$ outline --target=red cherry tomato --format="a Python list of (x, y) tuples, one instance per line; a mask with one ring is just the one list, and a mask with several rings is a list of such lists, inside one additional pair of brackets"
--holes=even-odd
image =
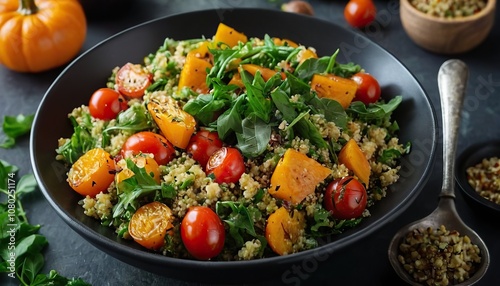
[(196, 134), (192, 136), (186, 150), (199, 164), (205, 168), (207, 163), (209, 159), (212, 154), (223, 146), (223, 142), (220, 140), (217, 132), (212, 132), (205, 130), (199, 130)]
[(158, 134), (151, 132), (147, 131), (144, 131), (134, 134), (127, 139), (122, 147), (121, 152), (122, 157), (126, 158), (135, 155), (142, 153), (152, 153), (156, 162), (160, 165), (165, 165), (173, 159), (175, 155), (175, 150), (172, 144), (168, 141), (162, 136)]
[(350, 0), (345, 7), (344, 12), (344, 16), (347, 22), (352, 26), (357, 28), (361, 28), (366, 26), (372, 22), (375, 18), (377, 10), (372, 0)]
[(207, 164), (206, 169), (207, 174), (213, 174), (215, 177), (215, 182), (220, 183), (236, 183), (245, 171), (244, 159), (238, 149), (229, 147), (223, 147), (213, 153), (210, 157)]
[(91, 97), (88, 105), (90, 114), (95, 118), (104, 120), (108, 120), (115, 119), (119, 112), (128, 108), (127, 101), (116, 91), (112, 89), (108, 88), (100, 88), (93, 93)]
[(374, 77), (367, 73), (357, 73), (351, 77), (358, 85), (358, 86), (354, 100), (358, 100), (366, 104), (374, 103), (380, 99), (381, 94), (381, 90), (380, 86), (378, 82)]
[(225, 231), (223, 223), (216, 213), (209, 208), (204, 206), (196, 206), (190, 208), (184, 217), (181, 223), (181, 238), (185, 247), (192, 256), (200, 260), (207, 260), (216, 256), (221, 252), (224, 246), (225, 236)]
[(327, 186), (324, 197), (324, 206), (335, 218), (342, 219), (348, 219), (360, 217), (365, 209), (367, 202), (367, 195), (365, 187), (357, 180), (351, 176), (350, 176), (334, 180)]
[(115, 82), (118, 87), (118, 91), (122, 94), (129, 97), (135, 98), (139, 98), (143, 96), (146, 90), (150, 85), (152, 81), (152, 75), (144, 69), (141, 65), (137, 64), (128, 63), (123, 66), (120, 69), (117, 73), (115, 78)]

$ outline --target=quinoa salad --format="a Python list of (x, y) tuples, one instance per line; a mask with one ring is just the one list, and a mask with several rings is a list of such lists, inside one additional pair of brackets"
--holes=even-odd
[(335, 235), (361, 224), (370, 214), (370, 208), (386, 197), (388, 188), (399, 180), (399, 159), (410, 151), (411, 142), (400, 142), (397, 136), (399, 125), (390, 117), (402, 100), (401, 94), (391, 98), (381, 93), (379, 82), (357, 63), (341, 63), (336, 60), (338, 50), (332, 55), (318, 55), (315, 49), (293, 41), (264, 35), (260, 38), (252, 37), (221, 23), (210, 38), (179, 40), (167, 38), (157, 51), (145, 56), (143, 63), (125, 63), (118, 67), (110, 67), (110, 77), (102, 81), (102, 88), (89, 95), (89, 104), (76, 107), (67, 115), (75, 131), (69, 138), (60, 138), (56, 148), (56, 158), (68, 167), (67, 180), (71, 188), (83, 197), (79, 203), (86, 215), (99, 220), (102, 225), (115, 229), (118, 237), (132, 240), (149, 250), (171, 257), (219, 261), (248, 260), (294, 253), (318, 247), (322, 237)]

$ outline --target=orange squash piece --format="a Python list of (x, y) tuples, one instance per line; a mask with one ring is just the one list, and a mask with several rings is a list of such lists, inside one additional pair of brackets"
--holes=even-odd
[(343, 107), (345, 109), (350, 105), (355, 96), (358, 87), (357, 83), (353, 80), (333, 75), (325, 75), (315, 74), (311, 81), (311, 88), (316, 91), (319, 97), (323, 99), (323, 97), (338, 101)]
[(284, 38), (283, 39), (274, 37), (275, 38), (272, 38), (274, 43), (279, 46), (283, 46), (287, 45), (294, 48), (298, 47), (299, 45), (295, 42), (291, 40)]
[(152, 116), (162, 133), (168, 141), (178, 148), (185, 149), (187, 146), (196, 126), (196, 122), (193, 116), (181, 109), (173, 98), (167, 97), (167, 101), (162, 103), (155, 101), (148, 101), (147, 106), (148, 110)]
[(356, 176), (368, 187), (371, 169), (371, 167), (365, 155), (354, 139), (351, 138), (341, 150), (339, 154), (338, 159), (340, 163), (345, 165), (349, 170), (353, 171)]
[(297, 54), (297, 60), (300, 64), (301, 63), (310, 58), (318, 58), (318, 57), (315, 51), (312, 50), (308, 48), (306, 49), (304, 49)]
[(287, 149), (284, 155), (278, 163), (271, 177), (271, 186), (268, 191), (273, 197), (291, 202), (293, 204), (298, 204), (315, 191), (317, 185), (328, 177), (333, 172), (328, 168), (323, 166), (315, 160), (310, 158), (306, 155), (299, 152), (293, 149)]
[(279, 255), (285, 255), (293, 252), (293, 244), (299, 240), (301, 232), (305, 227), (305, 217), (303, 213), (295, 209), (291, 215), (285, 207), (281, 207), (269, 216), (266, 223), (265, 236), (267, 241), (272, 250)]
[(194, 53), (187, 55), (186, 60), (179, 77), (178, 89), (180, 90), (185, 87), (187, 87), (194, 91), (198, 93), (208, 93), (209, 89), (206, 83), (207, 69), (212, 68), (212, 64), (202, 58), (198, 58)]
[[(274, 70), (264, 67), (254, 64), (244, 64), (240, 67), (244, 70), (248, 72), (252, 75), (253, 75), (254, 77), (258, 70), (265, 81), (267, 81), (278, 72)], [(281, 73), (281, 78), (284, 80), (287, 76), (283, 73)]]
[(233, 28), (222, 23), (220, 23), (216, 31), (214, 38), (214, 44), (217, 45), (222, 42), (223, 43), (231, 48), (237, 45), (239, 42), (246, 43), (248, 39), (246, 35), (237, 31)]

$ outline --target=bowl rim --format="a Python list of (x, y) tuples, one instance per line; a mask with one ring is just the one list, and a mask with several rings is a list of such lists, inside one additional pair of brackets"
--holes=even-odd
[[(230, 270), (243, 270), (250, 266), (261, 265), (267, 265), (271, 267), (277, 267), (281, 264), (289, 265), (316, 258), (321, 261), (320, 257), (332, 257), (332, 253), (336, 252), (348, 245), (367, 237), (380, 229), (384, 224), (374, 224), (365, 229), (358, 237), (345, 237), (335, 241), (334, 247), (328, 243), (315, 248), (287, 255), (240, 261), (201, 261), (175, 258), (150, 252), (145, 249), (136, 249), (100, 234), (83, 222), (72, 216), (54, 200), (48, 190), (49, 188), (43, 181), (39, 169), (42, 168), (35, 159), (36, 152), (34, 135), (36, 130), (32, 129), (30, 139), (30, 152), (31, 162), (35, 177), (40, 184), (41, 191), (54, 209), (72, 229), (99, 249), (116, 257), (133, 257), (137, 260), (136, 264), (128, 263), (134, 265), (155, 262), (159, 265), (164, 265), (174, 263), (180, 267), (201, 267), (206, 270), (215, 269), (223, 266)], [(356, 34), (356, 37), (361, 37), (396, 61), (400, 66), (406, 70), (421, 92), (432, 116), (432, 145), (429, 150), (429, 162), (423, 166), (424, 173), (411, 188), (412, 192), (403, 200), (399, 202), (397, 207), (390, 212), (384, 214), (379, 220), (389, 222), (388, 218), (395, 218), (405, 211), (416, 198), (427, 182), (435, 161), (437, 142), (438, 126), (436, 113), (428, 94), (415, 76), (406, 66), (389, 51), (376, 42), (364, 35)], [(186, 15), (193, 15), (215, 11), (219, 13), (221, 9), (205, 9), (195, 11), (175, 13), (160, 17), (137, 24), (118, 32), (96, 44), (83, 53), (69, 64), (59, 75), (47, 90), (35, 115), (34, 123), (36, 123), (47, 96), (67, 71), (73, 67), (77, 61), (106, 43), (131, 31), (158, 21), (162, 21), (166, 19)], [(290, 14), (290, 17), (302, 17), (306, 20), (318, 22), (350, 31), (350, 34), (354, 32), (336, 23), (318, 18), (260, 8), (244, 8), (226, 8), (222, 10), (233, 11), (247, 11)]]
[(466, 172), (467, 168), (480, 163), (482, 159), (485, 159), (493, 157), (493, 153), (498, 155), (496, 156), (500, 158), (500, 139), (490, 140), (474, 143), (465, 148), (459, 155), (457, 159), (457, 167), (455, 171), (455, 178), (458, 185), (464, 194), (471, 199), (484, 207), (497, 212), (500, 214), (500, 204), (497, 204), (481, 196), (469, 183), (467, 179)]
[(496, 6), (496, 0), (487, 0), (486, 6), (477, 13), (472, 15), (456, 18), (443, 18), (430, 15), (425, 13), (421, 11), (415, 7), (409, 2), (412, 0), (400, 0), (400, 9), (404, 9), (416, 17), (428, 20), (429, 21), (439, 23), (444, 25), (466, 24), (470, 23), (494, 13)]

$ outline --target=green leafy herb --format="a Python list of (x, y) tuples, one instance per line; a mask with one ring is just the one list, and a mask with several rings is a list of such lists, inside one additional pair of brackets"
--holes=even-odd
[(31, 129), (32, 123), (34, 119), (34, 115), (26, 115), (20, 114), (16, 116), (4, 116), (3, 121), (2, 128), (4, 133), (7, 137), (4, 142), (0, 144), (0, 147), (5, 148), (10, 148), (14, 147), (16, 143), (16, 139), (28, 133)]
[(69, 140), (66, 141), (63, 145), (56, 149), (56, 153), (62, 156), (67, 163), (72, 164), (77, 161), (80, 157), (88, 151), (92, 149), (96, 146), (96, 140), (91, 133), (92, 125), (89, 114), (85, 114), (83, 117), (82, 124), (79, 124), (73, 116), (69, 118), (74, 128), (74, 132)]
[(113, 218), (116, 218), (129, 211), (135, 212), (139, 206), (139, 202), (138, 199), (146, 196), (150, 196), (154, 197), (155, 195), (160, 194), (162, 198), (171, 198), (175, 197), (176, 193), (172, 188), (172, 186), (165, 183), (159, 184), (155, 181), (151, 175), (147, 173), (144, 167), (142, 168), (138, 167), (131, 159), (126, 159), (127, 166), (134, 174), (133, 176), (122, 181), (117, 185), (118, 195), (118, 203), (113, 208)]
[(399, 105), (402, 101), (402, 96), (396, 96), (386, 103), (382, 102), (371, 104), (367, 106), (363, 103), (359, 101), (352, 102), (346, 111), (352, 116), (357, 118), (365, 122), (370, 123), (377, 125), (383, 125), (388, 122), (392, 113)]
[[(91, 285), (80, 279), (69, 279), (59, 275), (56, 271), (52, 270), (47, 275), (40, 272), (44, 266), (45, 260), (42, 253), (48, 242), (45, 236), (38, 234), (41, 225), (31, 225), (28, 221), (22, 203), (22, 198), (36, 190), (37, 184), (32, 173), (24, 175), (17, 181), (17, 176), (18, 168), (0, 159), (0, 193), (8, 196), (4, 203), (0, 203), (0, 244), (6, 247), (0, 251), (0, 272), (4, 272), (11, 278), (17, 278), (21, 284), (25, 286), (32, 285), (65, 285), (86, 286)], [(16, 239), (14, 243), (10, 238), (14, 236)]]
[(245, 204), (229, 201), (218, 201), (216, 204), (216, 213), (230, 226), (229, 232), (231, 236), (235, 241), (237, 246), (242, 247), (245, 241), (244, 236), (249, 235), (258, 239), (261, 243), (261, 249), (260, 254), (262, 254), (267, 244), (267, 240), (262, 236), (257, 234), (254, 227), (254, 220), (258, 220), (262, 214), (257, 209), (243, 206)]
[(125, 130), (133, 132), (138, 132), (144, 130), (151, 129), (155, 126), (149, 112), (146, 109), (144, 105), (132, 105), (131, 107), (122, 112), (118, 114), (116, 121), (116, 125), (106, 128), (103, 132), (108, 132), (112, 130)]

